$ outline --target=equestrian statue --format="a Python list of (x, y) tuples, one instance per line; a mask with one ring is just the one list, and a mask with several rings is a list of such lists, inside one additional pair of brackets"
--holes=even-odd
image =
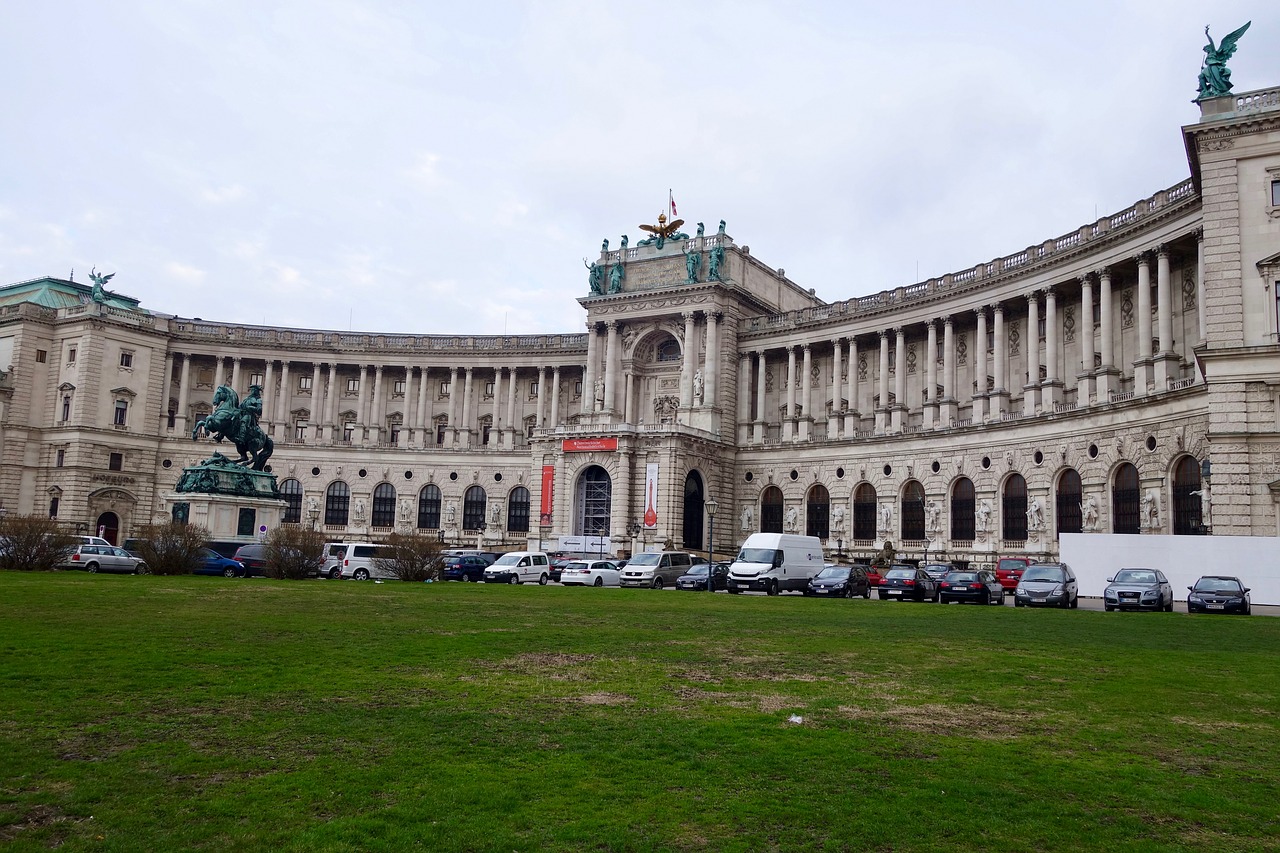
[(224, 384), (217, 388), (213, 396), (214, 412), (196, 423), (192, 431), (192, 440), (197, 439), (202, 430), (217, 443), (226, 438), (233, 443), (241, 457), (230, 462), (262, 471), (274, 448), (273, 440), (259, 427), (259, 418), (262, 412), (261, 386), (252, 384), (244, 400), (240, 401), (236, 392), (231, 386)]

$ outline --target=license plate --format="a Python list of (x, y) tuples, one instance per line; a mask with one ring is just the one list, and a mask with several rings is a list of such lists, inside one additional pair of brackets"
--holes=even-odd
[(889, 595), (899, 595), (903, 593), (899, 590), (889, 590), (887, 591)]
[(1206, 605), (1207, 609), (1214, 609), (1219, 610), (1224, 609), (1224, 604), (1215, 604), (1211, 603)]

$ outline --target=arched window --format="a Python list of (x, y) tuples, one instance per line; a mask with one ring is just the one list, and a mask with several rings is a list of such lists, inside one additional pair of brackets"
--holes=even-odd
[(1185, 456), (1174, 465), (1172, 498), (1173, 534), (1178, 535), (1201, 535), (1205, 533), (1203, 506), (1207, 502), (1202, 500), (1202, 489), (1199, 464), (1193, 457)]
[(820, 484), (815, 484), (809, 491), (806, 501), (806, 534), (823, 539), (829, 538), (830, 499), (828, 490)]
[(763, 491), (761, 499), (761, 517), (760, 532), (777, 533), (783, 533), (783, 493), (777, 486), (770, 486)]
[(1057, 529), (1058, 533), (1082, 533), (1082, 483), (1079, 475), (1073, 468), (1065, 470), (1059, 478), (1055, 500)]
[(325, 525), (345, 526), (348, 522), (350, 495), (349, 489), (346, 483), (342, 481), (334, 481), (326, 490), (325, 513), (324, 521)]
[(301, 520), (301, 514), (303, 495), (303, 489), (301, 483), (295, 479), (287, 479), (280, 484), (279, 491), (281, 496), (286, 502), (283, 523), (299, 524)]
[(697, 551), (705, 547), (703, 536), (704, 495), (702, 477), (695, 471), (690, 471), (686, 477), (684, 487), (683, 516), (683, 525), (682, 530), (684, 547)]
[(394, 487), (387, 483), (381, 483), (374, 489), (372, 497), (371, 527), (391, 528), (395, 526), (396, 493)]
[(470, 531), (481, 530), (485, 522), (487, 498), (485, 490), (476, 484), (467, 489), (464, 495), (463, 512), (463, 530)]
[(1130, 463), (1124, 463), (1115, 470), (1112, 489), (1113, 532), (1117, 534), (1140, 534), (1140, 483), (1138, 469)]
[(530, 493), (526, 487), (518, 486), (511, 491), (508, 499), (507, 522), (507, 531), (512, 532), (528, 532), (529, 526)]
[(1011, 541), (1025, 541), (1027, 537), (1027, 492), (1025, 479), (1020, 474), (1012, 474), (1005, 482), (1002, 497), (1002, 538)]
[(976, 532), (975, 516), (976, 506), (974, 485), (971, 480), (965, 477), (960, 477), (953, 483), (950, 511), (950, 538), (954, 541), (972, 542), (975, 538)]
[(911, 480), (905, 485), (900, 502), (901, 536), (903, 540), (925, 540), (925, 495), (923, 487), (918, 481)]
[(429, 484), (420, 489), (418, 504), (418, 515), (417, 528), (422, 529), (436, 529), (440, 528), (441, 512), (441, 490), (434, 484)]
[(864, 483), (859, 485), (855, 491), (853, 509), (853, 539), (858, 540), (875, 540), (876, 536), (877, 514), (877, 494), (875, 489), (870, 483)]
[(586, 468), (579, 477), (575, 497), (575, 511), (579, 534), (589, 536), (608, 536), (611, 516), (611, 479), (607, 471), (602, 467), (593, 465)]

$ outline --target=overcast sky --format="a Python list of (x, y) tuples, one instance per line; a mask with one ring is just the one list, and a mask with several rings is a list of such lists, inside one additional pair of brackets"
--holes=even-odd
[(588, 280), (581, 260), (657, 219), (672, 189), (680, 216), (690, 223), (728, 221), (728, 233), (762, 261), (832, 302), (967, 268), (1068, 232), (1189, 177), (1179, 126), (1197, 121), (1196, 82), (1207, 23), (1216, 40), (1252, 18), (1230, 66), (1236, 93), (1280, 84), (1280, 7), (1270, 2), (1089, 2), (1026, 4), (791, 2), (655, 3), (272, 0), (1, 0), (0, 69), (6, 88), (0, 112), (0, 283), (53, 275), (87, 283), (90, 267), (117, 274), (110, 286), (152, 310), (212, 320), (313, 328), (420, 333), (580, 332)]

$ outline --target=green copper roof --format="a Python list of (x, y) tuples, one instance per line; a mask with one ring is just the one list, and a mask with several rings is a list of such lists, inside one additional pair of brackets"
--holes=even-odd
[[(0, 307), (23, 303), (30, 303), (53, 309), (73, 307), (91, 303), (92, 286), (74, 282), (47, 277), (0, 287)], [(110, 292), (103, 304), (118, 309), (145, 314), (151, 313), (139, 308), (139, 301), (130, 297)]]

